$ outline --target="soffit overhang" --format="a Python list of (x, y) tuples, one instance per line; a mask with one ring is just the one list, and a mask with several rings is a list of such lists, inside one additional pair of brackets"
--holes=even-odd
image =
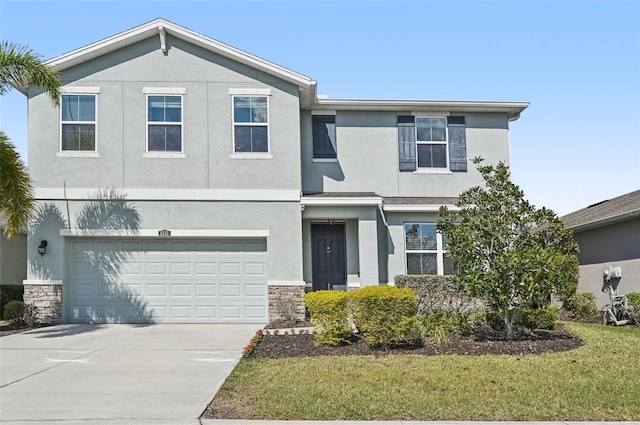
[(372, 111), (415, 112), (458, 112), (462, 113), (467, 112), (493, 112), (506, 113), (511, 121), (518, 119), (521, 113), (529, 106), (529, 102), (476, 101), (456, 101), (434, 100), (396, 100), (374, 99), (326, 99), (320, 98), (308, 109), (319, 110)]
[[(303, 107), (312, 104), (316, 96), (316, 81), (308, 77), (256, 56), (163, 19), (156, 19), (147, 23), (109, 37), (46, 61), (44, 63), (59, 71), (65, 70), (136, 43), (154, 36), (163, 37), (167, 34), (237, 62), (266, 73), (295, 85), (299, 88)], [(26, 95), (28, 86), (15, 87)]]

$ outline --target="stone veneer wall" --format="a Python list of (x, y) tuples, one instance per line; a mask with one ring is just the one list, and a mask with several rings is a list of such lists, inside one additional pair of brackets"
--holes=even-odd
[(305, 321), (305, 305), (304, 301), (305, 285), (274, 285), (268, 287), (269, 311), (269, 321)]
[(41, 324), (56, 324), (61, 323), (63, 318), (62, 297), (62, 284), (24, 284), (24, 300), (25, 304), (34, 305), (39, 311), (39, 316)]

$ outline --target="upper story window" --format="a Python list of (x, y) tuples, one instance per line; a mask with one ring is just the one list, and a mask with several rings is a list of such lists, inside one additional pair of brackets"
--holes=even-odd
[(61, 152), (75, 151), (84, 152), (96, 152), (96, 94), (79, 94), (71, 93), (69, 94), (63, 94), (61, 100)]
[(398, 134), (399, 171), (436, 172), (467, 172), (466, 124), (465, 126), (465, 116), (397, 116)]
[(446, 256), (444, 248), (446, 244), (446, 234), (437, 231), (435, 223), (404, 223), (405, 241), (406, 269), (407, 274), (417, 274), (448, 275), (455, 274), (453, 260)]
[(336, 134), (335, 115), (312, 115), (313, 150), (313, 160), (333, 160), (337, 158)]
[(415, 125), (417, 149), (417, 168), (447, 168), (447, 126), (445, 117), (415, 117)]
[(147, 152), (183, 152), (183, 136), (182, 138), (183, 124), (182, 95), (177, 95), (147, 94)]
[(234, 153), (269, 153), (269, 121), (268, 100), (268, 96), (246, 96), (233, 96), (233, 101)]

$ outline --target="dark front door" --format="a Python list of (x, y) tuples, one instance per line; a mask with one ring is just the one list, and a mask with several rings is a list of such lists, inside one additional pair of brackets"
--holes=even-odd
[(312, 224), (311, 227), (313, 290), (339, 289), (342, 290), (347, 290), (346, 273), (346, 255), (345, 228), (344, 224)]

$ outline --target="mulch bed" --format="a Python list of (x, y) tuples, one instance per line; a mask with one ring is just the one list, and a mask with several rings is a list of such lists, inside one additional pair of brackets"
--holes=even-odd
[(1, 324), (0, 327), (0, 337), (17, 333), (23, 332), (30, 329), (25, 325), (17, 325), (6, 323), (8, 324)]
[(353, 343), (334, 347), (330, 346), (314, 346), (313, 335), (300, 334), (292, 335), (266, 335), (251, 354), (250, 359), (267, 358), (271, 359), (297, 357), (360, 355), (372, 355), (409, 354), (429, 356), (448, 354), (471, 355), (498, 354), (518, 355), (527, 354), (538, 354), (575, 349), (583, 344), (582, 340), (572, 334), (563, 325), (558, 325), (555, 330), (536, 330), (530, 333), (518, 335), (514, 340), (505, 340), (498, 334), (487, 334), (479, 336), (453, 336), (448, 342), (441, 344), (429, 343), (422, 346), (405, 346), (393, 347), (386, 350), (370, 348), (363, 339), (356, 339)]

